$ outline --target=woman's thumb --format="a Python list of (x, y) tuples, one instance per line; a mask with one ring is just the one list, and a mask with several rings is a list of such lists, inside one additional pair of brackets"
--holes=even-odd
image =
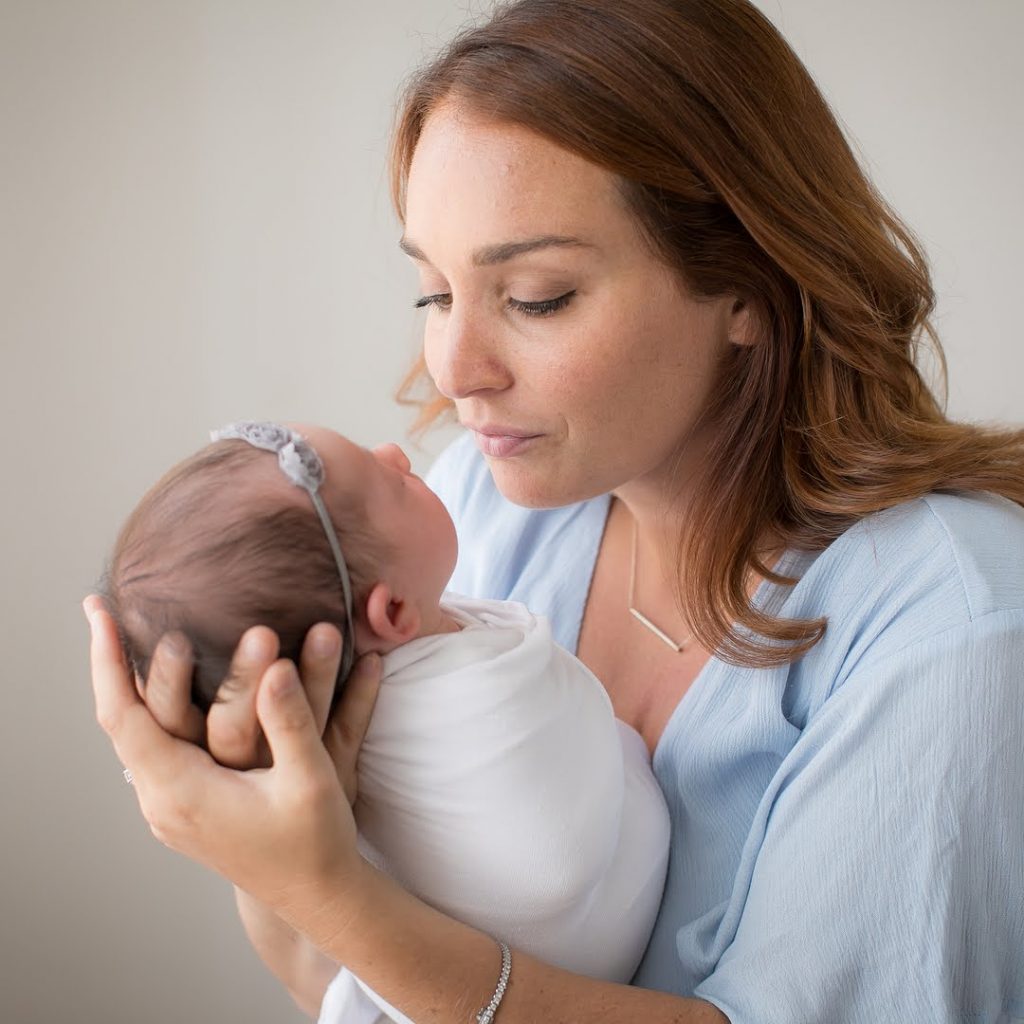
[(267, 669), (261, 681), (257, 695), (256, 708), (258, 717), (271, 752), (274, 768), (290, 772), (301, 771), (308, 775), (310, 765), (326, 756), (313, 714), (300, 681), (296, 667), (290, 660), (280, 659)]

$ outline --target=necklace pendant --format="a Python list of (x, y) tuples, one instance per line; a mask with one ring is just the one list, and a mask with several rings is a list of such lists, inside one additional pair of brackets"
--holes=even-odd
[(679, 654), (683, 649), (683, 644), (677, 643), (639, 611), (633, 607), (629, 607), (629, 611), (633, 616), (667, 645)]
[(692, 633), (678, 643), (633, 606), (636, 578), (637, 538), (637, 526), (635, 518), (633, 524), (633, 537), (628, 598), (627, 599), (627, 608), (632, 616), (676, 653), (682, 652), (686, 643), (692, 638)]

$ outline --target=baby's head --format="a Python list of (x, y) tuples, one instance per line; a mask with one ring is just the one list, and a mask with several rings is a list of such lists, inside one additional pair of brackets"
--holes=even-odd
[[(166, 631), (181, 631), (191, 642), (194, 655), (193, 700), (205, 710), (227, 673), (233, 651), (244, 631), (257, 623), (271, 627), (281, 639), (281, 656), (297, 660), (307, 630), (318, 621), (336, 623), (348, 643), (344, 594), (339, 568), (309, 492), (289, 479), (274, 454), (240, 439), (218, 440), (171, 469), (144, 497), (121, 529), (102, 588), (108, 606), (120, 628), (125, 649), (138, 676), (145, 680), (155, 644)], [(454, 569), (457, 548), (454, 527), (442, 503), (410, 469), (408, 459), (395, 444), (370, 451), (323, 427), (289, 425), (318, 454), (325, 476), (317, 492), (332, 523), (352, 585), (355, 654), (388, 651), (412, 639), (443, 629), (439, 599)]]

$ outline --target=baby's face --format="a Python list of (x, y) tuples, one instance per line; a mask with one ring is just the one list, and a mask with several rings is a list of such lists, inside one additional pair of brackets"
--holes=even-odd
[(401, 581), (405, 593), (413, 592), (428, 604), (436, 602), (454, 571), (457, 554), (457, 543), (454, 525), (442, 502), (410, 468), (409, 460), (398, 445), (388, 444), (369, 450), (326, 428), (305, 424), (288, 424), (307, 439), (319, 455), (324, 467), (325, 479), (320, 492), (328, 509), (351, 507), (351, 495), (361, 495), (365, 502), (367, 528), (383, 539), (394, 552), (393, 564), (387, 567), (393, 585)]

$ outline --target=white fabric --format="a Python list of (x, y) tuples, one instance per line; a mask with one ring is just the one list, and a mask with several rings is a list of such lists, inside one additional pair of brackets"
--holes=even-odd
[[(360, 757), (356, 816), (363, 855), (433, 906), (551, 964), (597, 978), (628, 983), (644, 952), (661, 900), (668, 854), (669, 818), (641, 736), (615, 718), (606, 691), (585, 666), (553, 641), (548, 621), (518, 603), (468, 599), (446, 593), (442, 606), (463, 624), (462, 631), (414, 640), (386, 656), (380, 693)], [(400, 1024), (407, 1019), (343, 969), (329, 987), (321, 1008), (319, 1024), (377, 1024), (379, 1007)]]

